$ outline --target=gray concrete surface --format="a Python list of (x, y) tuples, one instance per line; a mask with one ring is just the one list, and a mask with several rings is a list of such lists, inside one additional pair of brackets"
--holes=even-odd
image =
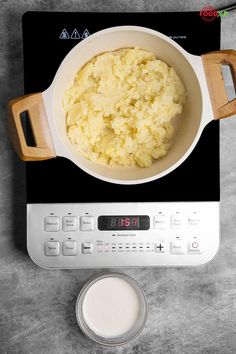
[[(77, 326), (74, 311), (77, 294), (84, 283), (93, 275), (101, 272), (92, 270), (79, 271), (75, 270), (67, 271), (60, 270), (52, 271), (43, 270), (33, 264), (25, 252), (25, 183), (24, 164), (17, 159), (8, 141), (5, 127), (7, 114), (5, 105), (9, 99), (21, 95), (23, 91), (21, 15), (28, 10), (83, 11), (87, 10), (96, 11), (169, 11), (198, 10), (206, 5), (205, 1), (143, 1), (119, 1), (53, 0), (49, 1), (43, 0), (0, 0), (0, 189), (0, 353), (37, 354), (92, 353), (101, 354), (122, 353), (129, 354), (184, 353), (188, 354), (201, 353), (216, 353), (223, 354), (236, 352), (236, 178), (236, 117), (221, 122), (221, 246), (217, 257), (209, 264), (201, 267), (180, 269), (141, 269), (135, 270), (127, 269), (123, 272), (137, 279), (143, 287), (148, 297), (150, 312), (148, 323), (142, 334), (132, 343), (123, 347), (112, 349), (103, 348), (91, 342), (83, 336)], [(222, 48), (236, 48), (236, 11), (222, 20)], [(211, 1), (214, 6), (225, 6), (229, 1)]]

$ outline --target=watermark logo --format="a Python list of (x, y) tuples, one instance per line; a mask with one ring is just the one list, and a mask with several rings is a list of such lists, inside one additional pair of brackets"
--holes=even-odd
[(218, 17), (224, 17), (228, 15), (228, 12), (225, 10), (218, 10), (213, 7), (214, 6), (209, 5), (207, 6), (206, 6), (200, 10), (200, 17), (205, 21), (210, 22), (214, 20)]

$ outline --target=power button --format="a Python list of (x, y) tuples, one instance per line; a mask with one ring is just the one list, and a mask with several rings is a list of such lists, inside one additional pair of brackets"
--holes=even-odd
[(189, 253), (199, 253), (201, 252), (200, 248), (200, 244), (199, 240), (192, 240), (190, 243), (189, 241), (188, 248)]

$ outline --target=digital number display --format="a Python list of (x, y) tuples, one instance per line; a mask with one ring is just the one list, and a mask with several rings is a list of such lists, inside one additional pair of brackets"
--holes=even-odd
[(113, 229), (117, 227), (120, 228), (128, 228), (133, 227), (138, 229), (139, 227), (139, 217), (135, 216), (136, 217), (109, 217), (108, 220), (108, 227), (109, 229)]
[(99, 216), (98, 221), (98, 226), (99, 230), (146, 230), (150, 228), (150, 220), (149, 216), (144, 215), (141, 215), (137, 216)]

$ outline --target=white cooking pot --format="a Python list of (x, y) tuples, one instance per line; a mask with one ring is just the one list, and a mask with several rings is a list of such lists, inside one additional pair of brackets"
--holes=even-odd
[[(221, 71), (221, 64), (229, 64), (235, 77), (236, 71), (236, 51), (232, 50), (212, 52), (201, 56), (192, 55), (187, 52), (175, 42), (166, 36), (156, 31), (147, 28), (132, 26), (119, 26), (99, 31), (82, 41), (73, 48), (63, 60), (50, 87), (43, 92), (21, 97), (10, 102), (9, 128), (12, 142), (20, 158), (27, 161), (38, 160), (44, 160), (61, 156), (69, 159), (86, 172), (91, 175), (105, 181), (121, 184), (135, 184), (147, 182), (160, 178), (177, 168), (189, 155), (197, 143), (204, 128), (211, 120), (227, 117), (236, 113), (236, 99), (228, 102)], [(172, 146), (165, 157), (154, 162), (152, 166), (147, 168), (132, 167), (128, 168), (106, 166), (89, 161), (79, 154), (71, 143), (67, 135), (65, 113), (62, 106), (62, 98), (65, 92), (72, 84), (76, 74), (84, 64), (88, 62), (91, 58), (103, 52), (116, 50), (120, 48), (136, 46), (154, 53), (159, 58), (175, 69), (185, 86), (187, 93), (187, 102), (181, 115)], [(20, 115), (23, 111), (28, 111), (36, 146), (28, 146), (23, 132)]]

